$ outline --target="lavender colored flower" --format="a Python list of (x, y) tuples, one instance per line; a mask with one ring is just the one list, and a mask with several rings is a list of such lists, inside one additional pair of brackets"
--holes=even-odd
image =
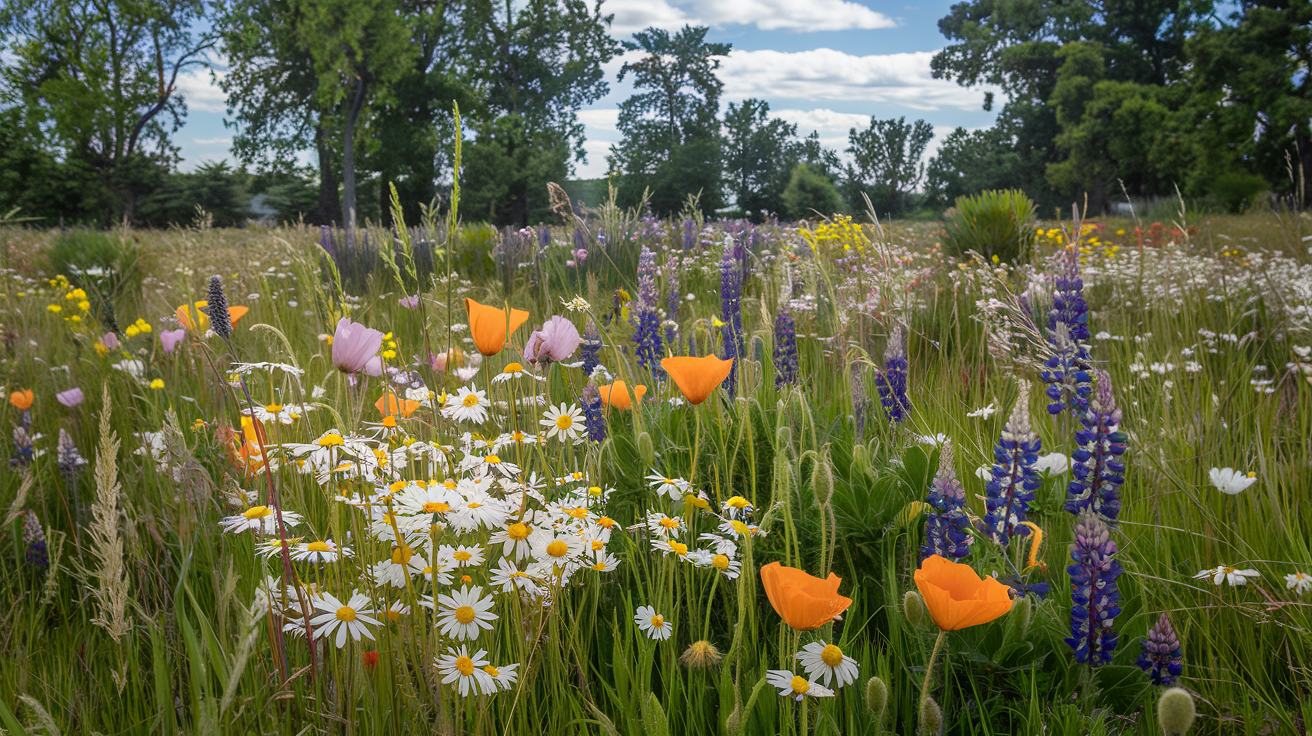
[(922, 561), (932, 555), (938, 555), (947, 559), (961, 559), (970, 553), (970, 539), (967, 530), (970, 524), (965, 512), (965, 488), (954, 473), (952, 444), (945, 441), (940, 450), (939, 468), (931, 484), (927, 501), (932, 510), (928, 512), (925, 528), (925, 543), (921, 546)]
[(1116, 580), (1123, 571), (1119, 562), (1115, 560), (1117, 545), (1110, 537), (1110, 529), (1094, 512), (1084, 511), (1075, 527), (1075, 537), (1070, 553), (1073, 563), (1067, 567), (1072, 589), (1071, 636), (1064, 641), (1073, 648), (1076, 662), (1099, 666), (1110, 663), (1119, 636), (1112, 630), (1115, 618), (1120, 612), (1120, 596)]
[(1091, 360), (1087, 346), (1070, 338), (1066, 323), (1057, 323), (1050, 341), (1055, 353), (1045, 361), (1046, 370), (1042, 371), (1041, 376), (1049, 385), (1045, 394), (1053, 401), (1046, 408), (1051, 415), (1060, 414), (1063, 409), (1068, 409), (1078, 418), (1087, 408), (1089, 395), (1091, 391)]
[(185, 328), (181, 328), (171, 331), (161, 331), (159, 335), (164, 352), (167, 354), (173, 353), (177, 346), (185, 337), (187, 332)]
[(585, 377), (590, 377), (592, 373), (599, 364), (599, 355), (602, 345), (601, 337), (595, 323), (590, 320), (581, 341), (582, 347), (580, 353), (582, 360), (581, 368)]
[(420, 300), (420, 295), (414, 295), (412, 296), (405, 296), (398, 299), (398, 303), (399, 305), (408, 309), (414, 309), (418, 307)]
[(1078, 515), (1086, 510), (1092, 511), (1109, 524), (1115, 525), (1121, 506), (1119, 492), (1124, 480), (1125, 467), (1121, 458), (1126, 449), (1126, 437), (1119, 429), (1122, 413), (1115, 404), (1110, 377), (1106, 371), (1096, 370), (1097, 388), (1089, 407), (1080, 418), (1082, 426), (1075, 434), (1077, 448), (1072, 455), (1072, 479), (1067, 490), (1066, 510)]
[(232, 331), (232, 323), (227, 300), (223, 288), (221, 279), (217, 274), (210, 277), (208, 292), (207, 306), (211, 327), (218, 336), (225, 340), (230, 338)]
[(1136, 663), (1149, 677), (1152, 684), (1156, 686), (1169, 686), (1174, 685), (1182, 670), (1182, 650), (1177, 636), (1166, 614), (1162, 613), (1157, 622), (1149, 631), (1147, 637), (1142, 643), (1142, 652)]
[(535, 365), (540, 365), (550, 362), (563, 362), (573, 355), (580, 345), (581, 339), (576, 327), (570, 320), (558, 315), (548, 320), (540, 329), (534, 331), (527, 340), (523, 356), (525, 360)]
[(1032, 428), (1028, 409), (1029, 395), (1029, 382), (1022, 380), (1018, 399), (994, 449), (995, 460), (990, 480), (986, 486), (986, 514), (983, 520), (986, 533), (996, 542), (1005, 547), (1013, 536), (1027, 536), (1031, 530), (1022, 524), (1027, 518), (1028, 507), (1042, 481), (1034, 466), (1041, 448), (1041, 441)]
[(75, 387), (56, 394), (56, 399), (60, 404), (70, 408), (75, 407), (82, 403), (85, 397), (83, 391), (79, 388)]
[(100, 343), (110, 350), (115, 350), (119, 348), (121, 344), (116, 332), (111, 331), (104, 334), (100, 339)]
[(34, 512), (29, 509), (26, 513), (23, 525), (23, 539), (26, 550), (26, 559), (29, 565), (40, 571), (45, 571), (49, 565), (46, 540), (43, 528)]
[(885, 360), (884, 370), (876, 379), (876, 386), (887, 417), (892, 421), (900, 423), (904, 420), (910, 408), (907, 393), (908, 364), (902, 327), (898, 326), (893, 329), (889, 336), (884, 356)]
[(1088, 307), (1083, 294), (1083, 284), (1080, 272), (1078, 251), (1072, 244), (1055, 257), (1058, 270), (1055, 282), (1054, 297), (1049, 317), (1049, 330), (1055, 333), (1058, 324), (1066, 324), (1070, 339), (1081, 344), (1087, 342), (1090, 337), (1088, 326)]
[(11, 436), (14, 449), (10, 461), (11, 467), (16, 469), (30, 466), (36, 454), (32, 438), (25, 424), (15, 425)]
[[(335, 328), (332, 347), (332, 358), (334, 366), (339, 370), (348, 374), (355, 374), (365, 370), (370, 361), (376, 357), (384, 337), (382, 332), (352, 321), (347, 318), (341, 318)], [(381, 364), (377, 372), (381, 374)]]
[(798, 380), (799, 362), (794, 320), (786, 308), (781, 311), (776, 319), (774, 327), (774, 361), (776, 372), (775, 382), (777, 387), (786, 384), (796, 384)]
[(76, 474), (87, 462), (78, 449), (65, 429), (61, 428), (59, 435), (57, 447), (57, 462), (61, 472), (67, 477)]
[[(721, 266), (721, 293), (723, 350), (721, 358), (725, 360), (737, 359), (742, 353), (742, 313), (741, 300), (743, 281), (737, 252), (740, 248), (731, 238), (726, 237)], [(735, 364), (722, 384), (730, 398), (736, 396), (737, 380), (737, 368), (739, 361), (735, 360)]]
[(641, 252), (638, 265), (639, 285), (637, 305), (635, 342), (638, 362), (657, 376), (664, 375), (659, 363), (664, 356), (658, 308), (659, 294), (655, 283), (656, 270), (654, 253), (644, 245)]
[(590, 441), (599, 443), (605, 441), (607, 434), (607, 427), (600, 392), (597, 387), (590, 385), (584, 388), (581, 403), (583, 408), (585, 424)]
[(688, 219), (683, 222), (684, 235), (683, 242), (683, 250), (686, 252), (692, 251), (697, 242), (695, 223), (692, 219)]

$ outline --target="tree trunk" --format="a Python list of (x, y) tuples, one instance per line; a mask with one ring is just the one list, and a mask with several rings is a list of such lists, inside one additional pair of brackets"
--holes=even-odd
[(342, 223), (341, 204), (338, 195), (338, 181), (332, 159), (332, 151), (322, 114), (315, 128), (315, 137), (319, 166), (319, 203), (313, 215), (313, 223), (320, 225), (336, 225)]
[(366, 93), (367, 83), (362, 74), (356, 81), (356, 90), (346, 117), (343, 133), (343, 203), (349, 240), (353, 238), (357, 223), (356, 218), (355, 170), (354, 161), (354, 132)]

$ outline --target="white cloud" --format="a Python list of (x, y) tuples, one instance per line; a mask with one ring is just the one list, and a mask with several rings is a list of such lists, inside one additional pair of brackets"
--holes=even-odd
[(226, 94), (219, 88), (215, 75), (222, 77), (226, 72), (212, 72), (208, 69), (193, 67), (180, 73), (177, 82), (178, 91), (185, 99), (189, 109), (209, 112), (222, 113), (226, 112)]
[(217, 137), (215, 138), (192, 138), (192, 143), (203, 146), (230, 146), (232, 142), (232, 137)]
[(727, 99), (762, 97), (773, 99), (824, 100), (884, 103), (925, 111), (942, 109), (979, 110), (984, 90), (964, 88), (951, 81), (933, 79), (930, 64), (934, 51), (858, 56), (826, 48), (799, 52), (783, 52), (771, 50), (732, 51), (722, 64), (719, 74), (725, 85), (724, 94)]
[(598, 140), (594, 140), (590, 138), (583, 144), (587, 157), (587, 163), (575, 163), (574, 178), (589, 179), (605, 177), (608, 172), (608, 166), (606, 158), (610, 151), (611, 142)]
[(618, 35), (627, 35), (650, 26), (675, 30), (685, 24), (721, 27), (728, 25), (753, 25), (762, 30), (782, 30), (802, 32), (892, 28), (897, 24), (890, 18), (852, 0), (609, 0), (603, 7), (604, 12), (615, 13), (612, 31)]
[(608, 109), (591, 109), (578, 111), (579, 121), (592, 130), (611, 131), (617, 131), (619, 109), (614, 108)]

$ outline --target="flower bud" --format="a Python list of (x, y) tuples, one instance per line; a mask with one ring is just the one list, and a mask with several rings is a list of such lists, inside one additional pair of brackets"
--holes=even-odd
[(652, 466), (654, 459), (654, 446), (651, 436), (645, 431), (639, 434), (637, 438), (637, 448), (645, 467)]
[(889, 693), (887, 685), (881, 678), (874, 676), (867, 681), (865, 692), (865, 700), (867, 709), (874, 721), (876, 733), (881, 729), (888, 701)]
[(725, 731), (728, 736), (736, 736), (741, 729), (742, 721), (741, 708), (739, 704), (735, 703), (735, 706), (726, 718), (725, 725)]
[(832, 497), (834, 489), (834, 480), (832, 467), (827, 454), (822, 456), (815, 466), (812, 473), (812, 489), (818, 504), (824, 506), (828, 504)]
[(1165, 736), (1183, 736), (1191, 727), (1196, 715), (1194, 700), (1191, 695), (1185, 690), (1181, 688), (1170, 688), (1163, 693), (1158, 704), (1158, 720)]
[(919, 729), (918, 733), (922, 736), (939, 736), (943, 731), (944, 722), (942, 712), (939, 706), (933, 698), (927, 696), (921, 703), (919, 715)]
[(924, 621), (926, 610), (924, 601), (920, 594), (916, 591), (909, 591), (904, 595), (903, 602), (903, 610), (907, 621), (913, 627), (919, 627)]

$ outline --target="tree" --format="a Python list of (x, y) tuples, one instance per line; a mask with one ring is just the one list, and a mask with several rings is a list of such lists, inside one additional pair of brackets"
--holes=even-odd
[(849, 199), (855, 209), (861, 209), (860, 191), (870, 190), (872, 203), (882, 212), (903, 212), (907, 195), (918, 187), (924, 175), (925, 166), (922, 160), (926, 148), (933, 135), (932, 126), (922, 119), (908, 124), (905, 118), (880, 120), (872, 116), (870, 126), (864, 130), (850, 129), (848, 153), (853, 157), (848, 170), (848, 178), (852, 194)]
[(1014, 141), (999, 125), (983, 130), (971, 131), (958, 127), (945, 137), (936, 154), (926, 165), (926, 190), (928, 205), (940, 209), (948, 208), (958, 197), (992, 189), (1007, 189), (1023, 179), (1020, 155), (1015, 149)]
[(187, 108), (177, 89), (178, 76), (189, 66), (201, 63), (212, 42), (211, 36), (193, 34), (190, 27), (204, 16), (203, 0), (104, 0), (100, 2), (75, 2), (71, 0), (10, 0), (0, 12), (0, 54), (11, 55), (0, 70), (0, 84), (6, 97), (24, 108), (22, 128), (36, 136), (36, 145), (71, 165), (91, 170), (114, 196), (113, 215), (132, 220), (138, 196), (177, 158), (169, 136), (180, 127)]
[(797, 163), (805, 154), (802, 143), (796, 140), (797, 126), (778, 118), (769, 118), (769, 103), (758, 99), (748, 99), (737, 105), (730, 103), (725, 116), (725, 169), (731, 190), (735, 195), (738, 208), (755, 221), (759, 221), (770, 214), (781, 214), (784, 210), (783, 192)]
[(722, 159), (718, 114), (722, 84), (715, 73), (720, 57), (728, 55), (731, 44), (706, 42), (707, 27), (686, 26), (676, 34), (652, 27), (633, 35), (635, 40), (623, 42), (626, 49), (646, 52), (644, 58), (626, 63), (619, 72), (620, 82), (631, 73), (638, 92), (620, 105), (618, 127), (624, 139), (611, 149), (610, 168), (621, 173), (619, 192), (623, 204), (634, 205), (649, 191), (651, 208), (663, 215), (679, 211), (690, 196), (698, 195), (702, 212), (712, 213), (722, 204)]
[(782, 212), (789, 219), (811, 218), (817, 216), (826, 217), (843, 212), (845, 208), (843, 199), (837, 188), (827, 176), (814, 165), (800, 162), (794, 167), (782, 196), (784, 206)]

